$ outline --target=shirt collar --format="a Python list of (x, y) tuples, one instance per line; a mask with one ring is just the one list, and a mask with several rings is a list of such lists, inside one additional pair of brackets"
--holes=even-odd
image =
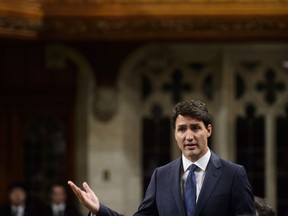
[[(196, 165), (202, 170), (205, 171), (207, 167), (211, 154), (211, 152), (209, 148), (208, 151), (199, 159), (195, 162), (194, 163)], [(189, 160), (182, 154), (182, 158), (183, 168), (184, 172), (188, 169), (191, 164), (193, 164), (193, 162), (192, 162)]]
[(14, 208), (17, 209), (19, 208), (20, 209), (24, 208), (26, 206), (22, 204), (23, 205), (17, 205), (19, 206), (13, 205), (12, 206), (13, 210)]
[(63, 211), (65, 208), (65, 203), (55, 204), (53, 202), (52, 207), (53, 211), (59, 212), (57, 211)]
[(17, 211), (15, 210), (22, 212), (24, 211), (25, 207), (25, 205), (21, 205), (17, 206), (16, 205), (12, 205), (11, 207), (13, 211)]

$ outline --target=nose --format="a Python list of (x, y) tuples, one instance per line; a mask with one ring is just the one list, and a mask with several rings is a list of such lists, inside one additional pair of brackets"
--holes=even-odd
[(186, 140), (190, 142), (191, 141), (194, 139), (194, 134), (192, 130), (187, 130), (186, 139)]

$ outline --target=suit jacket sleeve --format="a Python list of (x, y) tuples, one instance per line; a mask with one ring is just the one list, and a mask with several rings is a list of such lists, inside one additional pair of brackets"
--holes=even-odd
[(242, 165), (235, 174), (234, 178), (234, 182), (232, 186), (232, 192), (231, 203), (233, 215), (255, 215), (254, 198), (252, 189), (248, 179), (247, 176), (245, 169)]
[[(100, 208), (96, 216), (124, 216), (114, 211), (102, 204), (100, 204)], [(90, 212), (88, 216), (92, 216), (92, 215)]]
[[(143, 201), (139, 207), (138, 211), (133, 215), (136, 216), (142, 216), (146, 215), (153, 216), (158, 216), (158, 212), (157, 210), (155, 198), (156, 196), (155, 192), (156, 184), (156, 178), (157, 168), (153, 173), (152, 177), (146, 192), (145, 197)], [(96, 216), (124, 216), (120, 214), (101, 204), (100, 203), (100, 208)], [(90, 212), (89, 215), (90, 216)]]
[(135, 216), (147, 215), (152, 216), (158, 216), (158, 212), (156, 202), (156, 182), (157, 170), (159, 169), (155, 169), (153, 173), (148, 187), (145, 194), (143, 201), (139, 207), (138, 210), (134, 215)]

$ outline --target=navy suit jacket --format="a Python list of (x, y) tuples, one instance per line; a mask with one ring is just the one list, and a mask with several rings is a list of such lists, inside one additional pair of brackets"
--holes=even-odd
[[(25, 204), (24, 216), (38, 216), (43, 215), (42, 209), (43, 207), (43, 203), (36, 199), (32, 199), (28, 198)], [(13, 215), (10, 204), (6, 205), (5, 205), (0, 213), (0, 216), (13, 216)]]
[[(208, 163), (203, 184), (198, 199), (194, 216), (238, 216), (242, 215), (248, 216), (255, 215), (254, 200), (252, 189), (248, 180), (246, 172), (243, 166), (229, 162), (220, 158), (212, 152), (211, 157)], [(186, 216), (181, 190), (181, 185), (182, 161), (181, 157), (176, 160), (166, 165), (155, 169), (145, 195), (145, 197), (138, 210), (133, 216)], [(101, 204), (97, 216), (119, 216), (119, 214)]]

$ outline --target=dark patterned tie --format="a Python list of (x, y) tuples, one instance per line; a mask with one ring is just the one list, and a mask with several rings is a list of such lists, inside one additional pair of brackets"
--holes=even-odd
[(186, 182), (185, 193), (184, 191), (185, 198), (185, 202), (186, 212), (187, 216), (193, 216), (194, 212), (195, 212), (196, 200), (196, 179), (194, 171), (198, 168), (197, 167), (195, 164), (193, 164), (188, 168), (190, 169)]

